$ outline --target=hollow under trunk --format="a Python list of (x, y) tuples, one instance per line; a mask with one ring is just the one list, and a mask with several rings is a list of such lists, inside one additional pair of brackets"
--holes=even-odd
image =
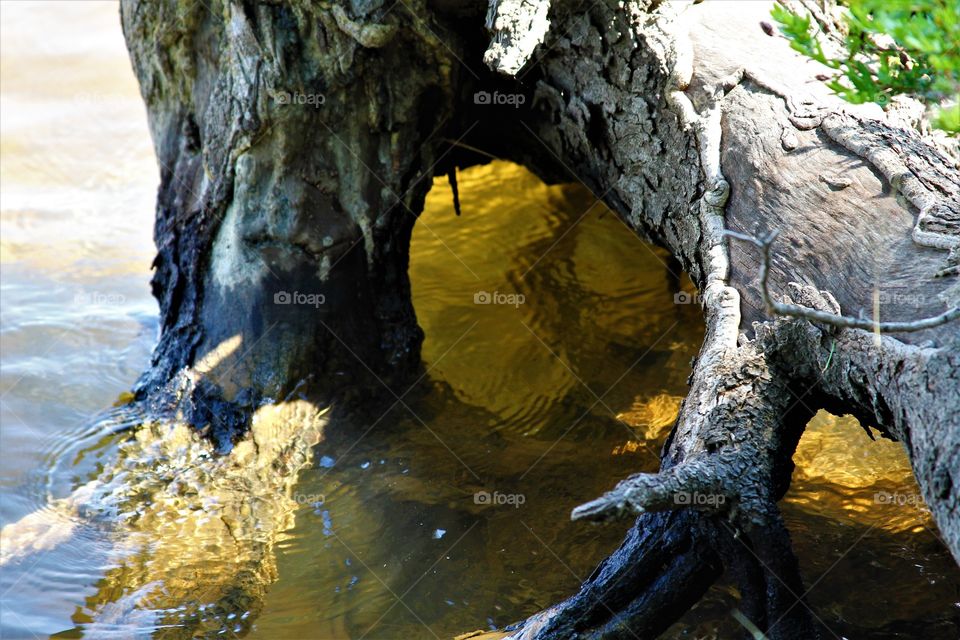
[[(475, 150), (524, 163), (548, 181), (579, 179), (639, 234), (668, 248), (700, 288), (708, 332), (691, 376), (691, 389), (663, 455), (660, 474), (634, 476), (600, 499), (574, 510), (574, 517), (597, 520), (638, 515), (624, 543), (571, 598), (521, 623), (512, 633), (524, 638), (649, 637), (661, 632), (694, 603), (725, 568), (737, 577), (744, 615), (771, 638), (816, 637), (817, 617), (801, 601), (802, 583), (776, 503), (789, 486), (793, 451), (809, 417), (820, 408), (852, 415), (905, 445), (923, 494), (954, 557), (960, 558), (960, 334), (954, 321), (916, 332), (883, 334), (767, 312), (762, 287), (806, 309), (855, 317), (864, 309), (896, 322), (935, 316), (956, 305), (960, 178), (956, 160), (913, 127), (909, 102), (887, 114), (837, 104), (812, 77), (818, 71), (760, 28), (771, 7), (763, 2), (687, 4), (604, 0), (594, 3), (500, 0), (486, 6), (459, 0), (321, 5), (303, 1), (182, 3), (122, 1), (123, 26), (148, 113), (162, 175), (157, 207), (155, 292), (161, 304), (162, 337), (137, 395), (156, 411), (178, 411), (225, 450), (244, 432), (252, 407), (290, 394), (304, 382), (331, 400), (359, 383), (392, 386), (418, 368), (420, 342), (406, 273), (410, 234), (432, 178), (485, 159)], [(760, 237), (779, 230), (765, 283), (757, 279), (766, 264), (762, 248), (726, 238), (724, 228)], [(707, 508), (689, 508), (679, 496), (714, 495)]]

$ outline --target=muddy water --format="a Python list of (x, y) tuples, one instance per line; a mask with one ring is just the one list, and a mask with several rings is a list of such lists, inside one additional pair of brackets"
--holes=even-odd
[[(600, 528), (569, 523), (569, 510), (634, 471), (656, 470), (658, 450), (674, 417), (702, 331), (696, 308), (675, 302), (663, 253), (638, 241), (583, 188), (544, 185), (520, 168), (499, 162), (460, 174), (462, 217), (455, 217), (449, 187), (438, 180), (415, 232), (411, 270), (418, 318), (426, 333), (423, 355), (427, 373), (395, 407), (373, 405), (367, 414), (332, 424), (293, 486), (284, 488), (284, 517), (265, 520), (271, 529), (258, 555), (248, 556), (201, 529), (172, 528), (158, 509), (138, 529), (118, 527), (63, 506), (89, 479), (107, 474), (132, 445), (119, 433), (138, 419), (110, 407), (146, 365), (156, 332), (156, 306), (149, 294), (150, 228), (157, 175), (139, 97), (124, 52), (114, 3), (2, 3), (2, 327), (0, 516), (3, 525), (35, 523), (33, 535), (4, 536), (3, 551), (18, 557), (0, 567), (1, 637), (182, 637), (192, 633), (259, 638), (433, 638), (512, 622), (568, 594), (620, 540), (626, 524)], [(793, 488), (783, 504), (816, 613), (839, 638), (957, 638), (960, 575), (923, 510), (899, 444), (872, 442), (849, 420), (820, 414), (800, 444)], [(667, 635), (679, 638), (728, 638), (739, 631), (729, 612), (737, 601), (734, 586), (721, 583)], [(221, 607), (200, 626), (184, 626), (121, 605), (131, 602), (194, 614)], [(249, 580), (266, 583), (233, 599), (223, 595), (224, 584)], [(247, 574), (226, 562), (229, 553), (259, 563)], [(181, 559), (192, 550), (196, 556), (186, 572)]]

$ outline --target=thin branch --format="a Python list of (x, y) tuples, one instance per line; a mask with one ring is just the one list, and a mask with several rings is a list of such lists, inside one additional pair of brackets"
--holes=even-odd
[(441, 138), (441, 141), (446, 142), (454, 146), (462, 148), (486, 157), (492, 160), (499, 160), (499, 157), (488, 152), (457, 140), (453, 140), (449, 138)]
[(773, 243), (780, 231), (774, 231), (762, 240), (752, 236), (732, 231), (726, 230), (724, 235), (753, 244), (762, 250), (759, 276), (762, 298), (769, 312), (779, 315), (806, 319), (842, 328), (860, 329), (882, 333), (894, 333), (913, 332), (935, 327), (960, 318), (960, 307), (955, 306), (938, 315), (914, 321), (896, 322), (879, 322), (840, 315), (803, 306), (779, 302), (773, 299), (768, 288), (768, 279), (770, 252)]

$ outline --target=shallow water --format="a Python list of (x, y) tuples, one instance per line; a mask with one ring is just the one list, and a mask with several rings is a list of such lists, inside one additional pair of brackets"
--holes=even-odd
[[(331, 425), (291, 492), (294, 519), (276, 528), (266, 553), (272, 581), (255, 609), (230, 611), (209, 634), (258, 638), (427, 638), (511, 623), (569, 594), (618, 543), (627, 524), (599, 528), (569, 522), (569, 510), (634, 471), (655, 471), (658, 451), (677, 411), (702, 330), (696, 307), (675, 304), (663, 253), (639, 241), (582, 187), (546, 186), (521, 168), (496, 162), (460, 173), (462, 217), (455, 217), (448, 185), (438, 180), (415, 232), (411, 270), (416, 308), (426, 335), (423, 354), (427, 375), (404, 397), (406, 405)], [(114, 3), (2, 3), (0, 290), (2, 307), (0, 522), (7, 526), (33, 514), (43, 526), (66, 536), (0, 569), (2, 637), (105, 637), (95, 618), (154, 583), (192, 593), (201, 609), (214, 600), (202, 573), (222, 571), (217, 548), (196, 574), (156, 571), (175, 550), (217, 541), (154, 532), (134, 549), (118, 552), (116, 533), (99, 522), (51, 506), (116, 461), (122, 448), (119, 432), (138, 420), (110, 407), (147, 365), (157, 328), (156, 306), (148, 291), (153, 202), (158, 178), (142, 106), (127, 62)], [(815, 612), (839, 638), (956, 638), (960, 633), (960, 575), (922, 507), (899, 444), (871, 442), (853, 421), (820, 414), (800, 443), (794, 485), (783, 504)], [(735, 589), (723, 582), (666, 635), (679, 638), (729, 638), (740, 631), (728, 612), (736, 603)], [(152, 618), (138, 629), (178, 638), (178, 627), (160, 628)], [(132, 616), (112, 630), (133, 637)]]

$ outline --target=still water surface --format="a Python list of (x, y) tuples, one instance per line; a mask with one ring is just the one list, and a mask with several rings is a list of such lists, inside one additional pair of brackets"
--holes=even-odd
[[(111, 407), (147, 364), (157, 329), (157, 310), (148, 290), (153, 202), (158, 176), (138, 92), (124, 50), (114, 2), (2, 3), (2, 203), (2, 326), (0, 520), (6, 526), (2, 551), (16, 555), (0, 568), (1, 637), (146, 637), (355, 638), (432, 638), (511, 623), (569, 594), (618, 543), (627, 524), (599, 528), (569, 522), (568, 511), (633, 472), (656, 470), (659, 449), (676, 414), (703, 330), (696, 307), (675, 304), (664, 253), (637, 240), (582, 187), (545, 185), (519, 167), (500, 162), (461, 173), (462, 218), (454, 216), (449, 186), (438, 180), (414, 235), (411, 271), (418, 318), (427, 335), (422, 354), (428, 373), (393, 412), (332, 425), (290, 491), (288, 516), (269, 535), (261, 589), (247, 590), (226, 610), (190, 626), (131, 613), (124, 601), (198, 615), (215, 600), (209, 576), (231, 573), (214, 547), (186, 572), (173, 560), (189, 549), (217, 544), (201, 532), (171, 534), (162, 519), (131, 542), (103, 523), (56, 505), (116, 461), (125, 437), (114, 433), (137, 419)], [(854, 422), (820, 413), (801, 442), (794, 484), (783, 504), (815, 612), (839, 638), (958, 638), (960, 574), (923, 509), (899, 444), (870, 442)], [(739, 632), (728, 611), (737, 603), (735, 589), (723, 582), (666, 635), (676, 638), (728, 638)]]

